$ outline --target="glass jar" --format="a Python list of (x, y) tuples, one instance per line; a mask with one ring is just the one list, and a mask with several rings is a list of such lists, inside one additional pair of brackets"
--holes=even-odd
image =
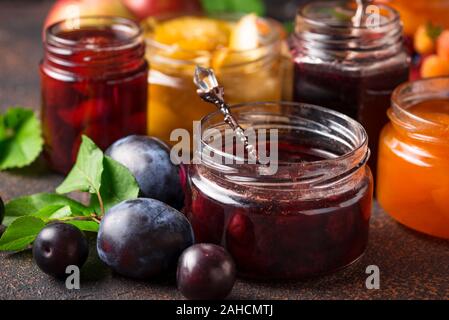
[[(151, 65), (149, 80), (148, 122), (150, 135), (157, 137), (169, 144), (174, 144), (170, 139), (170, 135), (173, 130), (179, 128), (187, 129), (192, 135), (193, 121), (198, 121), (207, 114), (214, 111), (215, 107), (202, 101), (198, 96), (193, 81), (194, 70), (196, 65), (213, 68), (220, 82), (226, 89), (226, 100), (233, 103), (262, 100), (280, 100), (282, 92), (281, 31), (282, 27), (272, 20), (257, 18), (266, 23), (269, 34), (265, 36), (265, 42), (256, 49), (237, 51), (226, 48), (214, 51), (182, 50), (176, 45), (167, 45), (156, 41), (151, 37), (152, 31), (149, 25), (147, 32), (147, 58)], [(229, 19), (224, 21), (235, 20)]]
[(390, 105), (391, 94), (396, 86), (408, 80), (409, 70), (409, 57), (403, 45), (401, 22), (396, 11), (384, 5), (378, 5), (378, 25), (371, 24), (373, 13), (367, 10), (359, 26), (352, 20), (356, 13), (356, 7), (354, 1), (314, 1), (300, 8), (297, 13), (295, 31), (289, 40), (295, 66), (294, 77), (294, 100), (331, 108), (348, 115), (362, 124), (368, 133), (369, 145), (372, 155), (369, 164), (373, 171), (376, 169), (378, 137), (382, 128), (388, 121), (386, 112)]
[[(261, 175), (264, 165), (240, 164), (229, 148), (214, 147), (203, 138), (198, 145), (196, 156), (208, 153), (223, 154), (227, 164), (209, 160), (205, 157), (190, 167), (185, 213), (191, 222), (197, 242), (208, 242), (222, 245), (228, 250), (235, 260), (239, 273), (245, 277), (261, 279), (297, 279), (330, 272), (351, 264), (361, 256), (367, 244), (372, 202), (372, 178), (370, 170), (365, 164), (369, 156), (366, 133), (361, 125), (348, 117), (329, 109), (303, 104), (273, 102), (242, 104), (231, 107), (233, 114), (244, 128), (262, 129), (277, 129), (278, 169), (274, 175)], [(201, 133), (213, 128), (222, 132), (227, 128), (221, 113), (214, 112), (201, 120)]]
[(42, 110), (42, 118), (45, 143), (45, 154), (51, 167), (57, 171), (67, 173), (74, 163), (83, 133), (88, 136), (104, 149), (118, 139), (131, 134), (146, 134), (148, 65), (144, 57), (145, 47), (139, 26), (130, 20), (120, 18), (98, 17), (88, 17), (63, 21), (48, 27), (44, 44), (45, 54), (40, 66), (41, 76)]
[(449, 138), (449, 77), (422, 80), (403, 84), (395, 90), (392, 99), (392, 106), (388, 113), (391, 122), (385, 126), (381, 134), (379, 151), (377, 187), (377, 194), (380, 205), (394, 218), (401, 223), (416, 230), (432, 235), (449, 239)]

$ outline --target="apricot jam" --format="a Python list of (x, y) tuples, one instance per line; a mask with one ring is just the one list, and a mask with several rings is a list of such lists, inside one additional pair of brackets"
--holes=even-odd
[[(357, 122), (332, 111), (309, 105), (282, 103), (257, 103), (233, 107), (232, 111), (237, 120), (246, 127), (278, 129), (279, 138), (277, 142), (278, 158), (278, 171), (273, 175), (261, 175), (259, 165), (243, 164), (223, 164), (204, 160), (189, 167), (189, 175), (186, 206), (184, 210), (192, 225), (197, 242), (210, 242), (224, 246), (234, 258), (240, 275), (246, 277), (266, 280), (271, 279), (299, 279), (334, 271), (355, 262), (363, 253), (367, 244), (372, 201), (372, 178), (369, 168), (365, 165), (369, 154), (365, 131)], [(202, 131), (212, 128), (220, 130), (224, 128), (222, 115), (215, 113), (202, 120)], [(202, 139), (198, 152), (210, 151), (210, 145)], [(232, 158), (228, 147), (220, 150)], [(342, 132), (340, 125), (348, 129)]]
[(239, 20), (186, 16), (179, 17), (156, 23), (145, 23), (145, 37), (147, 44), (147, 58), (150, 64), (148, 114), (149, 134), (159, 138), (167, 143), (174, 143), (169, 139), (172, 131), (179, 128), (185, 129), (192, 133), (192, 121), (198, 121), (216, 108), (204, 102), (196, 95), (196, 88), (192, 81), (195, 65), (213, 68), (221, 84), (225, 87), (227, 101), (234, 103), (250, 101), (265, 101), (280, 100), (282, 91), (281, 47), (281, 27), (276, 22), (253, 15), (246, 15)]
[(370, 25), (371, 18), (369, 12), (362, 16), (361, 25), (356, 25), (353, 20), (357, 11), (353, 1), (314, 1), (300, 8), (296, 18), (295, 32), (290, 39), (290, 45), (295, 67), (293, 85), (294, 101), (309, 103), (327, 107), (343, 113), (360, 122), (366, 130), (369, 138), (369, 145), (372, 155), (368, 163), (374, 172), (376, 168), (378, 139), (381, 129), (389, 121), (385, 113), (390, 106), (391, 95), (395, 87), (408, 80), (409, 70), (409, 58), (403, 45), (401, 24), (397, 12), (387, 6), (379, 5), (379, 25)]
[(393, 95), (392, 106), (388, 113), (391, 122), (384, 127), (380, 138), (377, 185), (377, 195), (379, 203), (397, 221), (413, 229), (427, 234), (449, 239), (449, 138), (449, 78), (433, 78), (408, 83), (398, 87)]
[(140, 28), (133, 22), (121, 18), (91, 17), (64, 21), (51, 26), (46, 30), (45, 55), (40, 67), (41, 73), (42, 113), (43, 129), (45, 141), (45, 155), (50, 165), (54, 170), (64, 173), (68, 172), (74, 163), (83, 134), (90, 136), (102, 149), (106, 148), (119, 138), (132, 134), (146, 134), (147, 108), (146, 110), (148, 66), (144, 58), (145, 46), (141, 36)]

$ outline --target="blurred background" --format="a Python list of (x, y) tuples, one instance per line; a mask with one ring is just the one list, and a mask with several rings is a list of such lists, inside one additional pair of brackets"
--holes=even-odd
[[(2, 77), (0, 81), (0, 109), (15, 105), (21, 105), (38, 109), (39, 94), (39, 80), (38, 65), (42, 55), (41, 37), (44, 23), (48, 24), (60, 18), (64, 13), (66, 6), (81, 3), (87, 3), (86, 14), (99, 11), (112, 15), (137, 16), (141, 19), (148, 15), (159, 15), (192, 7), (211, 12), (227, 11), (232, 12), (256, 12), (260, 15), (267, 15), (286, 23), (286, 28), (291, 29), (293, 19), (297, 6), (306, 1), (302, 0), (166, 0), (66, 0), (58, 1), (52, 0), (0, 0), (0, 73)], [(126, 8), (125, 1), (133, 10)]]
[[(58, 0), (0, 0), (0, 75), (0, 108), (19, 104), (36, 108), (39, 100), (38, 86), (39, 82), (37, 68), (42, 55), (41, 37), (44, 26), (61, 19), (67, 12), (67, 6), (80, 4), (82, 14), (94, 14), (119, 15), (141, 20), (149, 16), (162, 16), (186, 10), (196, 12), (210, 13), (223, 12), (253, 12), (282, 21), (287, 31), (292, 31), (294, 17), (298, 6), (307, 0)], [(444, 51), (449, 45), (449, 32), (442, 36), (444, 29), (449, 29), (449, 0), (377, 0), (376, 2), (386, 2), (399, 10), (404, 26), (405, 40), (414, 60), (414, 70), (411, 78), (417, 78), (424, 76), (421, 67), (424, 60), (429, 59), (426, 76), (449, 74), (449, 65), (445, 65), (437, 56), (436, 44), (439, 40), (439, 48)]]

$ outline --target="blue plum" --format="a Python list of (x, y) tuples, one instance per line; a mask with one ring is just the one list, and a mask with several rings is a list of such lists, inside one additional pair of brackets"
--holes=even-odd
[(175, 269), (177, 261), (183, 250), (194, 243), (194, 237), (192, 228), (186, 217), (182, 213), (162, 202), (154, 199), (139, 198), (125, 201), (113, 207), (106, 213), (101, 222), (97, 240), (97, 248), (100, 259), (113, 270), (119, 274), (136, 279), (147, 279), (157, 276)]
[(0, 198), (0, 225), (2, 224), (5, 212), (4, 204), (1, 197)]
[(234, 261), (228, 252), (223, 248), (215, 244), (200, 243), (192, 246), (185, 250), (179, 259), (177, 273), (177, 283), (179, 291), (188, 299), (197, 300), (208, 300), (223, 299), (227, 297), (232, 290), (236, 277), (236, 269)]
[(172, 163), (170, 157), (170, 150), (168, 146), (161, 141), (155, 138), (143, 136), (132, 135), (119, 140), (114, 143), (106, 150), (106, 154), (129, 169), (135, 177), (139, 185), (142, 197), (156, 199), (166, 203), (178, 210), (182, 209), (184, 202), (184, 195), (180, 177), (180, 167)]
[(70, 224), (58, 223), (51, 223), (41, 230), (34, 242), (33, 247), (33, 256), (36, 263), (42, 271), (50, 275), (60, 278), (67, 276), (66, 271), (67, 266), (71, 265), (75, 265), (81, 268), (87, 259), (89, 250), (88, 243), (82, 232), (77, 228)]

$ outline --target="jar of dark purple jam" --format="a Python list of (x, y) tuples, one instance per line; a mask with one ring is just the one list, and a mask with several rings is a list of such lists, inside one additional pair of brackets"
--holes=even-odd
[(390, 97), (395, 87), (408, 80), (409, 68), (409, 57), (403, 45), (402, 28), (398, 13), (386, 5), (364, 6), (362, 17), (355, 22), (357, 7), (353, 1), (315, 1), (300, 7), (296, 18), (295, 31), (289, 39), (292, 56), (295, 67), (294, 76), (293, 95), (295, 101), (314, 104), (334, 109), (347, 115), (360, 122), (366, 130), (370, 141), (369, 146), (372, 152), (369, 164), (372, 170), (376, 170), (378, 139), (381, 129), (388, 121), (386, 112), (390, 105)]
[[(197, 144), (197, 156), (206, 153), (221, 154), (226, 161), (215, 161), (205, 156), (189, 167), (185, 213), (193, 226), (197, 242), (208, 242), (224, 246), (234, 258), (240, 275), (244, 277), (267, 280), (274, 279), (299, 279), (331, 272), (353, 263), (362, 255), (367, 245), (373, 186), (371, 171), (366, 164), (369, 154), (366, 131), (355, 120), (335, 111), (311, 105), (291, 103), (255, 103), (234, 106), (231, 111), (244, 128), (252, 127), (256, 132), (261, 128), (279, 130), (276, 145), (278, 152), (277, 171), (272, 175), (261, 174), (267, 166), (261, 164), (239, 163), (233, 151), (237, 148), (217, 147), (216, 140), (212, 145), (206, 138)], [(212, 128), (224, 133), (227, 127), (220, 112), (215, 112), (205, 117), (201, 123), (201, 134)]]

